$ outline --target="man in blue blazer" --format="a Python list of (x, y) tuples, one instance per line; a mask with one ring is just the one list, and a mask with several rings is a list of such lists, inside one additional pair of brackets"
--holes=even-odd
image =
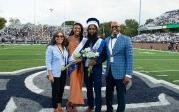
[(113, 97), (114, 87), (116, 87), (118, 103), (117, 111), (115, 112), (123, 112), (125, 111), (126, 99), (126, 88), (127, 84), (131, 81), (133, 70), (133, 52), (132, 43), (129, 37), (121, 34), (120, 31), (120, 27), (118, 23), (117, 22), (113, 22), (112, 21), (111, 26), (112, 35), (107, 38), (106, 39), (107, 58), (107, 62), (106, 79), (106, 98), (107, 112), (113, 112), (112, 101), (113, 103)]

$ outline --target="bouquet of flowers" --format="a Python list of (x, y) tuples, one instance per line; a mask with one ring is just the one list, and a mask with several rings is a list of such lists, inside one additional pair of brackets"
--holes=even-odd
[[(70, 62), (67, 66), (66, 64), (65, 68), (64, 66), (61, 71), (63, 71), (67, 69), (74, 64), (75, 64), (75, 61)], [(75, 60), (80, 59), (82, 58), (82, 54), (81, 53), (78, 53), (74, 54), (74, 56)]]
[(96, 52), (94, 51), (90, 48), (85, 48), (85, 49), (81, 51), (82, 55), (82, 57), (87, 58), (88, 70), (88, 75), (89, 77), (92, 71), (93, 66), (89, 64), (90, 60), (94, 59), (94, 60), (99, 56), (99, 52)]
[[(86, 60), (88, 64), (87, 63), (88, 67), (88, 75), (89, 77), (92, 71), (93, 66), (89, 64), (90, 60), (95, 59), (99, 56), (99, 52), (96, 52), (94, 51), (90, 48), (85, 48), (85, 49), (78, 53), (74, 54), (74, 56), (75, 60), (77, 60), (83, 58), (87, 58), (87, 60)], [(75, 61), (72, 62), (71, 62), (63, 68), (62, 67), (62, 71), (66, 70), (67, 69), (71, 66), (75, 64)]]

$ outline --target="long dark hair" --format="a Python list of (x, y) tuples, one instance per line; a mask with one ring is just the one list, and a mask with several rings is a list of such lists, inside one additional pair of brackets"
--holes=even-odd
[(80, 35), (80, 42), (83, 38), (83, 31), (84, 31), (83, 27), (81, 23), (75, 23), (73, 26), (73, 27), (69, 35), (70, 36), (74, 35), (74, 31), (73, 30), (74, 26), (78, 25), (79, 27), (80, 25), (81, 31), (79, 37)]
[(64, 37), (64, 41), (63, 39), (62, 45), (63, 47), (66, 46), (66, 42), (67, 40), (63, 32), (61, 31), (59, 31), (55, 33), (54, 34), (49, 44), (48, 43), (48, 47), (50, 45), (55, 45), (56, 44), (56, 40), (55, 39), (60, 32)]

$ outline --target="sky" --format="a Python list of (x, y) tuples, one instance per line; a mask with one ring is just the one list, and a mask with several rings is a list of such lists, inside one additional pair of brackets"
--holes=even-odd
[[(127, 19), (134, 19), (138, 21), (139, 21), (139, 6), (140, 0), (0, 0), (0, 17), (4, 17), (8, 20), (11, 18), (16, 18), (20, 19), (21, 23), (25, 23), (29, 22), (37, 24), (62, 25), (61, 24), (66, 20), (73, 20), (81, 23), (84, 25), (86, 24), (86, 20), (90, 17), (94, 17), (98, 18), (100, 22), (117, 21), (122, 24)], [(147, 19), (151, 18), (155, 18), (160, 15), (167, 11), (179, 9), (179, 0), (141, 0), (141, 24), (144, 24), (146, 20)]]

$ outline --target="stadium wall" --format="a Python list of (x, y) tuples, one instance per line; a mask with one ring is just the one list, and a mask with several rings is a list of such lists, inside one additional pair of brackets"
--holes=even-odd
[[(133, 43), (134, 48), (148, 49), (162, 50), (168, 50), (168, 48), (169, 44), (167, 43), (147, 43), (144, 42), (140, 43)], [(179, 48), (177, 49), (174, 50), (179, 52)], [(175, 45), (174, 48), (176, 47)]]

